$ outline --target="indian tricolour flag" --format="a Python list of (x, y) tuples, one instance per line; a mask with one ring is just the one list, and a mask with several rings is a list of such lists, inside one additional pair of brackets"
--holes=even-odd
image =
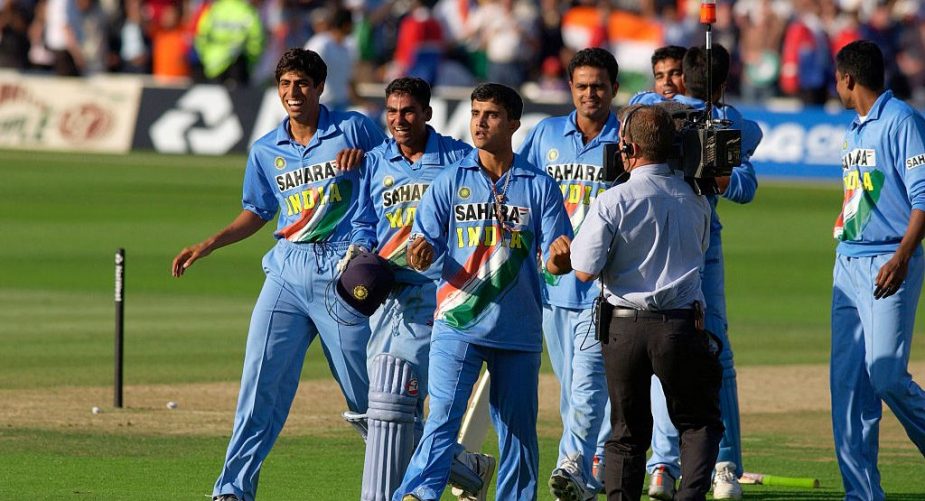
[(337, 201), (325, 203), (317, 203), (310, 209), (304, 209), (298, 220), (277, 232), (278, 235), (292, 242), (319, 242), (325, 240), (334, 230), (341, 221), (346, 213), (351, 200), (352, 190), (352, 183), (345, 181), (339, 183), (341, 199)]
[(627, 11), (617, 10), (609, 11), (606, 15), (594, 6), (579, 5), (569, 9), (564, 13), (561, 24), (562, 39), (566, 46), (576, 51), (589, 47), (602, 47), (610, 50), (619, 62), (621, 91), (631, 94), (651, 86), (652, 77), (651, 56), (655, 49), (665, 45), (664, 32), (661, 23), (656, 20)]
[[(460, 270), (438, 289), (436, 319), (445, 321), (449, 325), (456, 328), (464, 329), (472, 325), (489, 306), (511, 286), (520, 270), (524, 260), (529, 256), (533, 238), (531, 234), (522, 231), (516, 238), (522, 239), (521, 244), (513, 249), (499, 238), (499, 243), (493, 246), (479, 245)], [(502, 229), (496, 225), (491, 230), (501, 233)]]

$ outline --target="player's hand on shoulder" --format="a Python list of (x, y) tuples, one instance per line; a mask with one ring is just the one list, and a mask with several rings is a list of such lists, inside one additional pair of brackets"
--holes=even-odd
[(173, 259), (171, 271), (173, 277), (179, 277), (183, 275), (186, 269), (190, 267), (194, 262), (201, 258), (208, 256), (211, 250), (205, 241), (197, 244), (187, 247), (180, 251), (177, 256)]
[(424, 271), (428, 269), (432, 263), (434, 258), (434, 250), (431, 244), (425, 240), (422, 236), (418, 236), (409, 241), (407, 252), (408, 264), (414, 269), (420, 271)]
[(365, 155), (364, 149), (356, 148), (346, 148), (337, 153), (336, 159), (337, 165), (340, 170), (349, 171), (356, 169), (361, 163)]

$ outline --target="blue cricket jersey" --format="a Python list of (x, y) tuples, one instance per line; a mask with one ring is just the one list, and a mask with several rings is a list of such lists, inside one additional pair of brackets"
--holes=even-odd
[[(444, 254), (437, 296), (436, 327), (433, 334), (495, 348), (537, 352), (542, 350), (542, 320), (540, 278), (536, 260), (538, 256), (545, 262), (550, 244), (561, 235), (573, 235), (563, 204), (561, 192), (553, 179), (543, 173), (519, 155), (515, 155), (512, 168), (495, 183), (497, 193), (503, 193), (507, 175), (511, 176), (504, 203), (496, 208), (489, 178), (480, 165), (477, 150), (473, 150), (456, 165), (448, 168), (434, 180), (421, 202), (414, 223), (414, 233), (422, 235), (434, 248), (437, 255)], [(503, 221), (499, 224), (497, 211)]]
[[(603, 157), (605, 144), (619, 142), (619, 121), (612, 111), (601, 132), (586, 145), (576, 123), (577, 112), (573, 112), (567, 116), (549, 117), (537, 124), (520, 147), (519, 152), (530, 163), (544, 171), (558, 183), (573, 232), (577, 234), (587, 214), (591, 203), (611, 185), (603, 179)], [(560, 276), (554, 276), (543, 270), (543, 298), (546, 303), (561, 307), (583, 309), (592, 306), (594, 298), (599, 294), (599, 285), (595, 282), (580, 282), (573, 272)]]
[(842, 150), (844, 204), (835, 226), (834, 235), (840, 242), (837, 248), (838, 254), (854, 257), (869, 256), (895, 252), (907, 228), (912, 209), (925, 210), (925, 118), (901, 100), (894, 98), (891, 91), (886, 91), (880, 95), (871, 108), (865, 120), (856, 117), (848, 128)]
[(397, 143), (391, 138), (366, 154), (362, 176), (360, 181), (359, 208), (353, 218), (353, 229), (352, 242), (368, 249), (377, 249), (379, 254), (395, 266), (396, 280), (401, 283), (416, 284), (435, 282), (439, 278), (442, 261), (435, 261), (429, 269), (422, 273), (408, 267), (406, 250), (418, 205), (429, 185), (446, 166), (455, 164), (471, 150), (471, 146), (461, 141), (437, 133), (432, 127), (428, 126), (428, 137), (423, 156), (412, 164), (402, 154)]
[(280, 210), (275, 238), (296, 242), (330, 242), (349, 241), (351, 232), (351, 218), (357, 206), (360, 177), (360, 170), (340, 171), (336, 163), (336, 154), (347, 147), (371, 150), (385, 139), (382, 129), (360, 113), (329, 111), (323, 104), (320, 108), (317, 131), (307, 146), (301, 145), (289, 136), (289, 118), (284, 119), (276, 129), (258, 139), (250, 149), (244, 179), (242, 207), (268, 221)]

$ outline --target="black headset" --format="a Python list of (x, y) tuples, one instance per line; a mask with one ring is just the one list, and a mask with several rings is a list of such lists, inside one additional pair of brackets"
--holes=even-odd
[(628, 157), (632, 157), (636, 152), (634, 145), (626, 141), (627, 128), (631, 118), (642, 106), (637, 106), (628, 113), (624, 118), (620, 128), (620, 137), (622, 144), (619, 151)]

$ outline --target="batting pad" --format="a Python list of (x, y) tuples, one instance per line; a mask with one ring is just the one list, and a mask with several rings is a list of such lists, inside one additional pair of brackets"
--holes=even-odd
[(368, 415), (368, 430), (361, 496), (362, 501), (389, 501), (400, 484), (415, 447), (415, 408), (419, 397), (418, 380), (410, 363), (389, 354), (378, 354), (371, 365)]

